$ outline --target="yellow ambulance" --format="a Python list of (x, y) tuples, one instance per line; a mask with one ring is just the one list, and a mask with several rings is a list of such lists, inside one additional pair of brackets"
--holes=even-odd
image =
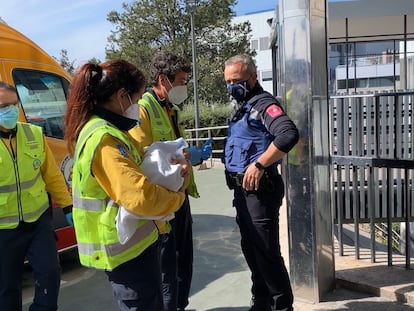
[[(66, 102), (71, 77), (56, 61), (31, 40), (5, 23), (0, 18), (0, 80), (8, 83), (16, 87), (21, 105), (19, 120), (35, 124), (42, 127), (61, 171), (70, 190), (71, 183), (71, 173), (73, 162), (68, 153), (63, 138), (63, 118), (65, 113), (67, 101)], [(58, 208), (53, 208), (55, 231), (57, 235), (57, 247), (60, 252), (77, 246), (73, 227), (67, 225), (62, 210)]]

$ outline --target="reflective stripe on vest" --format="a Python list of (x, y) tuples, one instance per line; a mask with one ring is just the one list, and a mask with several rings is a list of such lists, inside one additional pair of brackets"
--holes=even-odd
[(98, 243), (78, 243), (78, 249), (80, 253), (89, 256), (93, 256), (93, 254), (102, 249), (111, 256), (115, 256), (121, 254), (127, 250), (140, 242), (151, 233), (154, 229), (154, 223), (151, 221), (147, 221), (143, 226), (139, 227), (128, 241), (124, 244), (118, 243), (113, 243), (105, 245)]
[[(29, 212), (25, 213), (25, 218), (28, 219), (33, 219), (31, 218), (39, 219), (37, 218), (45, 212), (49, 207), (49, 203), (47, 202), (41, 206), (36, 210), (32, 212)], [(20, 221), (19, 220), (18, 216), (10, 216), (6, 217), (1, 217), (0, 220), (0, 224), (5, 225), (3, 224), (17, 223)]]
[(90, 198), (82, 198), (77, 195), (79, 194), (74, 194), (73, 199), (73, 205), (77, 207), (81, 207), (82, 209), (86, 211), (97, 212), (102, 212), (105, 208), (105, 204), (103, 200), (96, 199)]
[[(20, 183), (19, 186), (21, 190), (29, 189), (30, 188), (35, 184), (37, 180), (40, 176), (41, 175), (41, 171), (39, 170), (36, 176), (31, 180), (24, 182)], [(15, 191), (16, 187), (16, 183), (12, 185), (0, 186), (0, 194), (3, 193), (9, 193), (7, 192)]]

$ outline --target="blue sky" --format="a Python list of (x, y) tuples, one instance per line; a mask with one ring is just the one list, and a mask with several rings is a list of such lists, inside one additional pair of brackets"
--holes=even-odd
[[(75, 60), (77, 66), (94, 57), (104, 61), (105, 55), (105, 48), (107, 44), (107, 39), (113, 27), (105, 18), (112, 9), (122, 13), (122, 2), (128, 3), (132, 0), (7, 0), (3, 0), (1, 4), (0, 16), (5, 22), (30, 38), (52, 56), (59, 57), (61, 49), (66, 49), (70, 60)], [(237, 15), (241, 15), (266, 10), (274, 10), (279, 0), (239, 0), (234, 8)]]
[[(0, 16), (6, 23), (15, 28), (30, 38), (52, 56), (58, 57), (62, 49), (67, 49), (70, 60), (75, 60), (76, 64), (80, 64), (94, 57), (104, 61), (104, 51), (112, 26), (105, 18), (112, 9), (122, 13), (122, 2), (131, 2), (127, 0), (122, 1), (112, 0), (11, 0), (1, 2)], [(235, 8), (236, 14), (241, 15), (255, 11), (273, 10), (278, 0), (239, 0)]]

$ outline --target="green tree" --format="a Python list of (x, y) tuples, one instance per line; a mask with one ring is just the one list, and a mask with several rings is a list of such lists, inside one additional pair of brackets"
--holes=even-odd
[[(182, 55), (192, 61), (190, 13), (192, 9), (194, 14), (196, 53), (197, 57), (196, 61), (200, 103), (207, 105), (218, 103), (228, 103), (229, 96), (227, 95), (223, 79), (223, 62), (230, 56), (240, 53), (247, 53), (254, 56), (254, 52), (250, 50), (249, 42), (251, 29), (250, 23), (232, 24), (231, 20), (234, 15), (233, 8), (237, 0), (196, 0), (197, 5), (193, 8), (187, 6), (185, 0), (138, 0), (129, 4), (123, 3), (123, 13), (112, 11), (108, 14), (108, 21), (112, 23), (114, 27), (108, 40), (109, 44), (106, 50), (107, 58), (121, 58), (129, 61), (146, 71), (155, 51), (162, 49), (170, 50)], [(193, 84), (189, 83), (190, 97), (193, 90)]]
[(62, 49), (60, 52), (60, 54), (59, 58), (54, 57), (57, 62), (71, 75), (73, 76), (74, 72), (75, 72), (75, 68), (74, 66), (75, 60), (71, 61), (69, 58), (68, 53), (66, 49)]
[(99, 64), (102, 62), (102, 61), (94, 57), (90, 59), (89, 58), (88, 63)]

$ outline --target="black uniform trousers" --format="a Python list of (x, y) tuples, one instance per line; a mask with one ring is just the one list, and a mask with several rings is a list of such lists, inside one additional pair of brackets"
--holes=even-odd
[(189, 297), (193, 271), (193, 247), (192, 224), (192, 219), (188, 195), (187, 192), (185, 199), (179, 210), (175, 213), (175, 217), (170, 222), (172, 228), (170, 233), (164, 234), (160, 236), (161, 242), (160, 248), (162, 285), (164, 304), (164, 311), (175, 311), (178, 309), (184, 309), (189, 303)]
[(118, 303), (119, 309), (122, 311), (159, 311), (163, 309), (161, 286), (161, 279), (159, 257), (159, 249), (158, 240), (146, 249), (138, 256), (122, 264), (111, 271), (105, 271), (111, 284), (113, 294)]
[(52, 225), (52, 213), (50, 208), (36, 221), (32, 223), (21, 222), (16, 229), (0, 229), (0, 310), (5, 311), (17, 311), (22, 310), (22, 280), (25, 255), (28, 259), (33, 272), (35, 288), (35, 293), (33, 301), (29, 309), (31, 311), (53, 311), (57, 310), (58, 295), (60, 286), (60, 277), (61, 271), (56, 246), (56, 240), (54, 231)]
[(281, 255), (279, 237), (279, 211), (284, 194), (284, 185), (280, 175), (276, 173), (272, 178), (273, 189), (262, 189), (246, 192), (239, 186), (234, 187), (234, 199), (233, 203), (237, 212), (236, 220), (239, 226), (241, 235), (241, 248), (251, 272), (253, 302), (256, 310), (270, 311), (283, 310), (293, 310), (293, 295), (287, 270)]

